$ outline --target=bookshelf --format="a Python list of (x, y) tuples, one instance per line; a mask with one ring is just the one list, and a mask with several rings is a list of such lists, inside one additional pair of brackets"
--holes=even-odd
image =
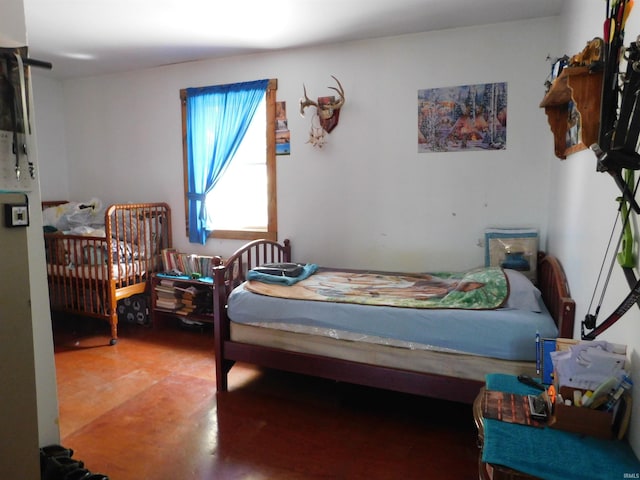
[(159, 273), (151, 275), (151, 317), (154, 327), (160, 317), (172, 317), (194, 322), (212, 323), (214, 319), (213, 314), (213, 280), (210, 276), (194, 279), (187, 275), (181, 276)]

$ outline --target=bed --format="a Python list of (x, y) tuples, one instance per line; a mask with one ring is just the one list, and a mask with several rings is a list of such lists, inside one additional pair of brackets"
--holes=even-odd
[[(336, 335), (332, 317), (343, 315), (336, 304), (315, 301), (279, 299), (246, 291), (248, 271), (261, 264), (291, 261), (291, 244), (287, 239), (281, 244), (265, 240), (256, 240), (240, 248), (221, 265), (214, 268), (215, 291), (214, 296), (216, 373), (217, 391), (228, 391), (228, 375), (234, 363), (241, 362), (362, 385), (472, 404), (488, 373), (535, 374), (536, 363), (529, 353), (522, 358), (505, 359), (449, 347), (445, 348), (356, 334), (352, 337)], [(556, 258), (541, 253), (538, 259), (536, 291), (542, 300), (538, 316), (545, 315), (556, 336), (572, 338), (575, 304), (570, 295), (562, 267)], [(293, 316), (305, 315), (323, 305), (327, 328), (291, 328), (271, 317), (281, 315), (284, 319), (293, 301)], [(397, 319), (413, 310), (406, 308), (344, 304), (355, 316), (370, 315), (373, 310), (391, 310)], [(474, 316), (497, 317), (512, 309), (507, 302), (497, 309), (467, 312)], [(277, 303), (275, 314), (267, 313), (274, 306), (260, 303), (245, 320), (244, 301)], [(535, 351), (535, 332), (529, 332), (528, 346)], [(516, 291), (509, 276), (509, 302)], [(270, 323), (259, 322), (259, 315), (269, 318)], [(490, 330), (481, 324), (475, 327)], [(509, 341), (500, 341), (508, 347)]]
[(109, 322), (111, 329), (111, 345), (116, 343), (118, 336), (118, 301), (147, 292), (147, 283), (152, 273), (162, 271), (162, 250), (171, 247), (171, 211), (167, 203), (146, 203), (114, 204), (103, 208), (100, 201), (94, 200), (85, 203), (58, 201), (46, 201), (42, 203), (46, 262), (51, 310), (60, 312), (103, 319)]

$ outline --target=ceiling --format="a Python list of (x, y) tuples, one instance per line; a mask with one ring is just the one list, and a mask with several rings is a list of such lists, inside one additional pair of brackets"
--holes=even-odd
[(53, 69), (47, 74), (60, 78), (99, 75), (190, 61), (371, 38), (559, 15), (564, 0), (257, 0), (24, 0), (30, 58), (53, 63)]

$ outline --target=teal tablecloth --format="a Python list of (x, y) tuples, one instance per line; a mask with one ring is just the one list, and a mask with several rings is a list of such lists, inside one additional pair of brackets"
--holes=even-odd
[[(504, 422), (491, 419), (484, 419), (484, 443), (482, 459), (487, 463), (502, 465), (547, 480), (562, 480), (571, 479), (592, 480), (635, 478), (640, 478), (640, 463), (627, 441), (605, 440), (550, 428), (538, 428)], [(491, 374), (486, 377), (486, 389), (521, 394), (535, 394), (540, 392), (519, 382), (515, 376), (499, 374)]]

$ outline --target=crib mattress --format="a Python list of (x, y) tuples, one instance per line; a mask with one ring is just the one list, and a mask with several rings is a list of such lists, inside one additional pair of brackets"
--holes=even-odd
[[(109, 279), (108, 265), (81, 265), (75, 266), (55, 264), (48, 264), (47, 269), (48, 275), (52, 277), (71, 278), (101, 281)], [(146, 273), (146, 262), (137, 260), (132, 262), (116, 264), (111, 265), (111, 278), (114, 280), (123, 280), (138, 277)]]

